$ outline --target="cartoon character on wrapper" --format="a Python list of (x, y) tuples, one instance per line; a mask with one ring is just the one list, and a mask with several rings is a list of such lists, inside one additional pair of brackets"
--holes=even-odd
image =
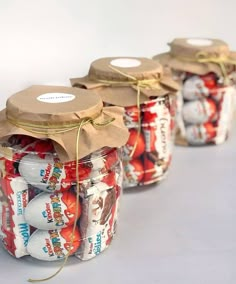
[(204, 144), (212, 142), (214, 138), (216, 135), (216, 128), (212, 123), (208, 122), (208, 123), (197, 125), (191, 125), (186, 127), (186, 136), (188, 140), (191, 145), (204, 145)]
[(216, 80), (216, 76), (214, 73), (210, 73), (207, 75), (203, 76), (199, 76), (197, 75), (191, 76), (184, 81), (182, 90), (183, 98), (187, 100), (195, 100), (209, 97), (209, 96), (213, 90), (217, 87)]
[(216, 115), (217, 111), (215, 102), (213, 100), (209, 99), (203, 99), (199, 100), (188, 102), (184, 104), (182, 114), (183, 114), (183, 118), (186, 123), (197, 124), (205, 123), (206, 122), (215, 120), (217, 118)]

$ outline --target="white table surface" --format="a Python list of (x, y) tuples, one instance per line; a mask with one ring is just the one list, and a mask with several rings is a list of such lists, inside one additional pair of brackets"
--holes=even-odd
[[(236, 130), (229, 139), (224, 145), (194, 148), (175, 147), (173, 162), (168, 178), (163, 183), (139, 189), (133, 189), (123, 195), (120, 218), (119, 231), (110, 248), (93, 260), (86, 262), (79, 262), (75, 257), (71, 258), (65, 268), (58, 276), (46, 283), (69, 283), (90, 284), (94, 283), (109, 284), (143, 283), (172, 284), (236, 284), (236, 150)], [(12, 283), (16, 284), (27, 283), (28, 277), (37, 278), (45, 277), (56, 271), (60, 263), (51, 263), (39, 261), (26, 257), (18, 260), (13, 258), (0, 245), (0, 284)]]

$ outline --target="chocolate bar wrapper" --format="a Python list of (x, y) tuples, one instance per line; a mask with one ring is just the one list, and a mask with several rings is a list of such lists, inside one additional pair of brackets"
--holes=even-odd
[(1, 228), (2, 234), (1, 238), (4, 246), (9, 253), (18, 258), (28, 254), (26, 247), (31, 233), (31, 227), (27, 224), (25, 220), (24, 215), (25, 208), (32, 197), (28, 189), (28, 185), (22, 177), (10, 177), (6, 176), (5, 178), (1, 180), (1, 188), (4, 195), (4, 200), (2, 203), (2, 212), (1, 214), (2, 224)]
[(81, 195), (82, 203), (82, 214), (80, 220), (81, 246), (75, 255), (82, 260), (88, 260), (98, 255), (109, 246), (113, 237), (114, 224), (114, 220), (116, 213), (117, 200), (116, 195), (116, 186), (110, 186), (103, 182), (99, 182), (101, 183), (97, 183), (88, 189), (84, 191)]

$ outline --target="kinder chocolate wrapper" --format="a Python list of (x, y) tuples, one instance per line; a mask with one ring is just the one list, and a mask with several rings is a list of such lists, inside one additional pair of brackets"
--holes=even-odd
[[(154, 58), (172, 70), (173, 78), (182, 84), (182, 88), (178, 94), (177, 105), (177, 119), (176, 144), (183, 145), (194, 145), (219, 144), (224, 142), (229, 135), (231, 127), (233, 103), (232, 97), (235, 97), (235, 86), (236, 53), (231, 51), (226, 43), (221, 40), (213, 39), (176, 38), (170, 44), (170, 52), (158, 55)], [(210, 125), (213, 125), (214, 131), (211, 129)]]
[[(27, 223), (36, 228), (43, 230), (48, 230), (59, 229), (67, 227), (73, 225), (76, 221), (76, 196), (73, 192), (67, 191), (68, 192), (50, 194), (46, 193), (42, 193), (38, 195), (33, 199), (29, 203), (26, 207), (24, 216)], [(81, 207), (79, 203), (78, 207), (77, 218), (79, 218), (81, 211)]]
[[(141, 106), (141, 132), (138, 136), (138, 129), (130, 128), (130, 136), (128, 142), (123, 148), (124, 183), (124, 188), (128, 187), (158, 182), (165, 177), (171, 161), (173, 140), (175, 128), (174, 122), (175, 114), (175, 100), (167, 95), (148, 102), (143, 103)], [(134, 148), (135, 143), (137, 144), (132, 156), (130, 158), (130, 154)]]
[(119, 163), (119, 155), (118, 150), (114, 149), (105, 148), (100, 151), (95, 152), (90, 156), (91, 166), (91, 171), (89, 175), (89, 177), (91, 180), (92, 184), (95, 184), (99, 182), (105, 182), (110, 185), (114, 185), (116, 183), (115, 176), (115, 169)]
[(216, 122), (216, 126), (215, 131), (216, 129), (216, 135), (213, 140), (213, 143), (217, 144), (221, 144), (222, 143), (227, 139), (230, 134), (232, 123), (234, 111), (233, 104), (236, 94), (236, 92), (235, 87), (231, 86), (233, 87), (228, 87), (221, 91), (223, 92), (222, 96), (217, 105), (218, 107), (219, 117), (217, 121)]
[(206, 124), (195, 125), (191, 125), (186, 127), (186, 137), (190, 145), (203, 145), (208, 143), (213, 140), (213, 139), (216, 135), (216, 127), (211, 123), (204, 123)]
[[(8, 156), (9, 160), (2, 156), (0, 159), (1, 180), (3, 197), (3, 201), (7, 200), (6, 204), (3, 208), (2, 218), (4, 223), (3, 230), (3, 239), (4, 245), (8, 251), (16, 257), (20, 257), (29, 253), (34, 257), (45, 260), (56, 260), (64, 257), (68, 248), (68, 241), (61, 239), (61, 231), (64, 239), (65, 229), (72, 227), (75, 221), (75, 209), (76, 197), (73, 189), (77, 190), (76, 185), (76, 161), (61, 163), (54, 152), (49, 153), (42, 151), (38, 148), (39, 152), (36, 152), (35, 145), (40, 145), (37, 140), (27, 146), (31, 145), (26, 152), (20, 143), (12, 141), (19, 141), (12, 138), (11, 143), (8, 140), (5, 146), (14, 148), (14, 152), (11, 152), (12, 156)], [(118, 214), (118, 205), (114, 207), (113, 200), (111, 204), (108, 199), (115, 196), (115, 201), (118, 204), (122, 181), (122, 169), (118, 150), (114, 148), (105, 147), (85, 157), (79, 161), (79, 190), (88, 191), (101, 186), (102, 183), (105, 191), (110, 190), (104, 200), (104, 212), (100, 217), (100, 228), (107, 225), (109, 220), (110, 222), (105, 243), (101, 244), (101, 252), (109, 245), (116, 229)], [(55, 183), (59, 190), (62, 188), (62, 183), (61, 175), (69, 179), (70, 183), (70, 190), (50, 193), (42, 192), (37, 196), (39, 190), (31, 186), (40, 184), (40, 173), (45, 180), (42, 184), (48, 186), (50, 180), (54, 175), (58, 177), (59, 183)], [(22, 209), (22, 214), (21, 219), (14, 219), (16, 214), (17, 207), (20, 203), (20, 197), (24, 202), (24, 210)], [(86, 233), (87, 238), (93, 238), (93, 225), (88, 223), (88, 229)], [(54, 239), (50, 239), (51, 233), (55, 235), (57, 230), (59, 233), (58, 240), (54, 243)], [(81, 238), (77, 233), (75, 249), (76, 251)], [(79, 217), (84, 204), (80, 201), (78, 216)], [(17, 189), (12, 190), (11, 181), (15, 181), (14, 186)], [(33, 228), (39, 229), (32, 236)], [(83, 222), (78, 221), (79, 229), (83, 224)], [(115, 195), (110, 195), (111, 188)], [(17, 187), (23, 192), (18, 193)], [(42, 249), (35, 246), (36, 242)], [(18, 230), (22, 235), (18, 236)], [(44, 148), (48, 149), (46, 143)], [(110, 203), (113, 207), (109, 209)], [(21, 165), (28, 165), (25, 168)], [(46, 190), (42, 185), (41, 189)], [(105, 208), (108, 208), (108, 214)], [(88, 259), (85, 255), (84, 259)], [(18, 224), (20, 228), (17, 229)], [(7, 201), (14, 200), (13, 202)], [(30, 243), (28, 243), (30, 237)]]
[[(205, 87), (208, 89), (206, 99), (199, 95), (199, 89), (192, 90), (191, 92), (197, 94), (198, 99), (192, 100), (190, 101), (186, 99), (187, 95), (184, 99), (182, 94), (180, 92), (178, 100), (179, 102), (178, 107), (177, 126), (178, 126), (176, 138), (176, 143), (183, 145), (195, 145), (197, 146), (209, 144), (219, 144), (224, 142), (228, 137), (231, 127), (233, 115), (233, 99), (236, 95), (235, 86), (224, 86), (222, 82), (220, 82), (220, 78), (217, 78), (215, 74), (210, 73), (210, 74), (199, 76), (192, 74), (186, 74), (187, 78), (184, 82), (184, 86), (186, 82), (192, 78), (198, 78), (204, 81)], [(188, 92), (186, 88), (184, 92)], [(213, 84), (214, 77), (215, 79)]]
[(125, 122), (126, 127), (131, 128), (136, 128), (138, 127), (139, 115), (139, 111), (137, 106), (132, 106), (128, 107), (125, 107), (124, 120), (124, 124)]
[(127, 187), (136, 186), (140, 183), (142, 182), (144, 175), (144, 167), (142, 161), (139, 159), (133, 159), (129, 161), (123, 161), (124, 173), (124, 180), (123, 184), (125, 188)]
[[(44, 191), (53, 193), (54, 192), (61, 192), (69, 190), (72, 186), (76, 184), (76, 161), (62, 163), (58, 156), (54, 151), (48, 152), (42, 151), (42, 145), (44, 145), (44, 149), (47, 151), (50, 147), (50, 141), (44, 141), (36, 140), (34, 143), (29, 145), (25, 148), (23, 148), (19, 145), (9, 145), (8, 141), (4, 145), (0, 151), (4, 152), (7, 158), (2, 157), (2, 166), (7, 173), (21, 175), (30, 184)], [(114, 148), (104, 147), (79, 160), (78, 167), (79, 183), (85, 183), (90, 184), (97, 181), (101, 181), (103, 175), (107, 173), (119, 159), (118, 151)], [(7, 155), (6, 155), (5, 150), (10, 148), (15, 150)], [(36, 149), (41, 150), (39, 153)]]
[(114, 217), (112, 227), (112, 232), (113, 238), (114, 238), (117, 231), (118, 225), (119, 214), (120, 206), (120, 202), (122, 191), (122, 186), (124, 178), (124, 172), (122, 167), (122, 163), (120, 163), (116, 170), (116, 182), (117, 182), (115, 186), (116, 194), (116, 204), (114, 212)]
[[(64, 228), (60, 230), (36, 230), (31, 236), (28, 243), (27, 248), (28, 253), (33, 257), (40, 260), (49, 261), (54, 261), (63, 259), (68, 253), (70, 248), (71, 239), (73, 230), (73, 226), (69, 226), (71, 227)], [(73, 238), (72, 247), (70, 251), (70, 255), (74, 254), (80, 245), (80, 241), (81, 237), (78, 228), (76, 228)]]
[(210, 90), (216, 87), (216, 82), (214, 73), (211, 73), (207, 76), (197, 76), (197, 75), (190, 77), (184, 82), (182, 91), (183, 95), (183, 98), (187, 100), (196, 100), (209, 97), (210, 93)]
[(185, 103), (183, 107), (182, 113), (185, 123), (190, 124), (199, 124), (216, 120), (217, 110), (216, 105), (214, 101), (210, 99), (200, 99), (202, 100), (198, 100), (190, 102)]
[(72, 186), (72, 182), (65, 169), (63, 164), (58, 157), (54, 157), (53, 155), (47, 154), (43, 159), (34, 154), (28, 154), (22, 158), (19, 167), (19, 172), (21, 176), (25, 178), (28, 183), (42, 190), (50, 192), (68, 190)]
[[(151, 119), (143, 122), (144, 116), (148, 117), (146, 113), (150, 111), (149, 107), (153, 102), (154, 106), (158, 100), (159, 105), (163, 100), (167, 104), (169, 100), (172, 100), (176, 92), (179, 88), (179, 84), (172, 79), (169, 73), (164, 70), (162, 66), (158, 63), (146, 58), (103, 58), (95, 61), (91, 64), (88, 77), (71, 79), (72, 86), (80, 88), (86, 88), (95, 92), (101, 96), (105, 105), (117, 105), (125, 107), (124, 121), (129, 130), (130, 135), (128, 141), (122, 150), (122, 158), (125, 162), (125, 169), (129, 170), (129, 168), (135, 164), (143, 164), (143, 158), (145, 154), (145, 150), (148, 142), (144, 138), (143, 123), (150, 123)], [(161, 108), (153, 109), (152, 116), (156, 116), (155, 112), (158, 112), (158, 119), (153, 122), (159, 124), (161, 118), (165, 119), (160, 111)], [(130, 186), (143, 184), (140, 178), (142, 174), (140, 173)], [(127, 172), (125, 186), (128, 187), (127, 181), (130, 180), (130, 172)], [(132, 159), (139, 159), (140, 163), (132, 162)], [(169, 120), (170, 128), (173, 124), (173, 120)], [(161, 127), (156, 125), (158, 129)], [(159, 136), (157, 141), (160, 141)], [(156, 180), (152, 180), (154, 183)], [(168, 111), (170, 112), (170, 107)]]
[(164, 159), (160, 159), (157, 152), (149, 152), (151, 153), (146, 152), (144, 158), (144, 165), (145, 171), (143, 181), (145, 184), (149, 184), (153, 182), (153, 180), (158, 181), (158, 182), (165, 178), (169, 167), (171, 162), (171, 157), (170, 155), (169, 160), (165, 161)]
[[(41, 141), (36, 139), (32, 137), (21, 135), (14, 135), (7, 139), (7, 140), (0, 143), (0, 153), (2, 161), (2, 167), (3, 177), (6, 173), (14, 177), (18, 175), (20, 175), (19, 172), (19, 164), (21, 159), (26, 155), (33, 152), (39, 157), (41, 156), (44, 157), (44, 150), (42, 149), (42, 145), (47, 145), (45, 149), (53, 149), (52, 146), (51, 142), (49, 140), (45, 141)], [(36, 149), (38, 150), (36, 153)]]
[(37, 194), (36, 191), (29, 191), (29, 187), (23, 178), (18, 176), (14, 178), (10, 176), (6, 176), (1, 179), (1, 188), (4, 194), (4, 198), (2, 202), (2, 212), (1, 216), (2, 220), (2, 241), (4, 246), (9, 253), (18, 258), (28, 254), (27, 249), (26, 249), (31, 232), (32, 234), (32, 229), (25, 219), (24, 215), (25, 209), (29, 201)]
[(129, 129), (130, 136), (126, 144), (123, 148), (123, 159), (130, 159), (130, 154), (132, 153), (135, 143), (137, 143), (135, 150), (132, 155), (132, 159), (134, 159), (140, 156), (144, 153), (145, 147), (145, 142), (144, 138), (143, 133), (141, 133), (139, 134), (137, 129)]
[[(117, 219), (118, 209), (118, 205), (120, 193), (120, 187), (118, 184), (112, 187), (105, 183), (101, 182), (94, 185), (94, 186), (88, 189), (81, 194), (82, 202), (82, 212), (80, 222), (80, 226), (82, 241), (80, 249), (76, 253), (77, 257), (83, 260), (88, 260), (96, 256), (109, 246), (112, 240), (116, 225)], [(119, 173), (117, 173), (117, 179), (119, 179)]]

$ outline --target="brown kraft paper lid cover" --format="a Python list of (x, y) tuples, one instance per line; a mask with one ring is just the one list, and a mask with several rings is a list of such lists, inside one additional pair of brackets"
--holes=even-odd
[(202, 75), (212, 72), (216, 73), (218, 76), (222, 76), (222, 69), (219, 63), (215, 62), (220, 59), (222, 60), (226, 69), (227, 73), (233, 72), (236, 61), (236, 53), (229, 50), (228, 45), (224, 41), (217, 39), (208, 39), (186, 38), (176, 38), (169, 44), (170, 48), (169, 52), (157, 55), (152, 58), (158, 61), (165, 66), (168, 66), (173, 69), (181, 71), (189, 72), (197, 74)]
[(161, 65), (153, 60), (147, 58), (123, 57), (111, 57), (107, 58), (102, 58), (95, 61), (91, 64), (88, 75), (82, 78), (75, 78), (70, 80), (73, 87), (86, 88), (94, 91), (101, 96), (103, 101), (110, 104), (121, 106), (132, 106), (137, 104), (137, 87), (135, 84), (129, 85), (132, 80), (131, 76), (137, 81), (153, 81), (152, 84), (145, 87), (141, 86), (140, 88), (141, 94), (140, 99), (140, 103), (147, 101), (152, 97), (162, 96), (169, 93), (173, 93), (180, 88), (179, 86), (170, 76), (163, 73), (163, 69)]
[[(90, 122), (82, 126), (79, 138), (79, 151), (78, 153), (79, 159), (105, 146), (112, 147), (120, 147), (125, 144), (129, 136), (128, 131), (124, 125), (123, 120), (123, 109), (119, 107), (104, 107), (101, 98), (92, 92), (75, 88), (56, 86), (33, 86), (11, 96), (7, 101), (5, 109), (0, 112), (0, 139), (3, 140), (15, 134), (20, 134), (32, 136), (41, 139), (45, 139), (49, 138), (53, 141), (55, 149), (62, 161), (68, 161), (75, 160), (76, 156), (76, 141), (78, 130), (77, 124), (85, 117), (91, 117), (97, 125), (109, 120), (111, 121), (107, 126), (97, 127)], [(56, 133), (50, 130), (45, 130), (45, 133), (33, 133), (24, 127), (21, 128), (22, 123), (33, 124), (33, 130), (40, 126), (46, 126), (47, 128), (55, 126), (65, 127), (69, 125), (76, 125), (75, 129), (62, 133)], [(20, 127), (18, 122), (21, 123)]]

